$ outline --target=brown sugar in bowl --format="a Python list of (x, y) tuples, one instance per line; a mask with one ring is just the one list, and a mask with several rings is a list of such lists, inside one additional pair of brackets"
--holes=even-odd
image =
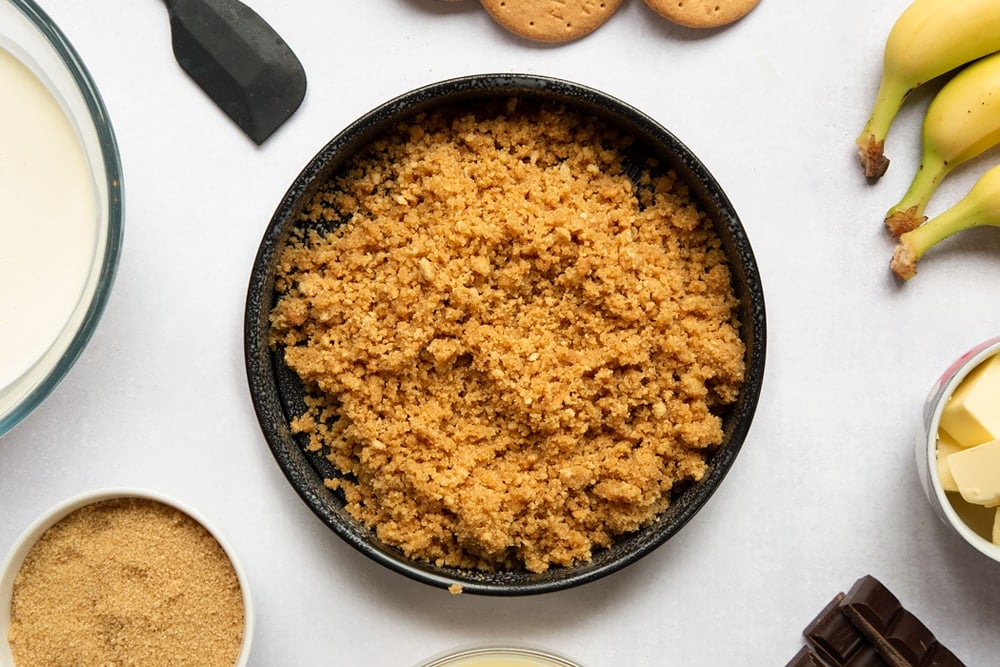
[[(601, 92), (566, 81), (531, 75), (496, 74), (464, 77), (426, 86), (387, 102), (355, 122), (324, 147), (295, 180), (269, 224), (253, 267), (246, 304), (245, 353), (250, 391), (265, 438), (282, 470), (308, 506), (344, 540), (376, 561), (414, 579), (455, 592), (508, 595), (548, 592), (584, 583), (614, 572), (652, 551), (680, 529), (711, 496), (734, 461), (747, 435), (761, 388), (765, 349), (765, 322), (763, 294), (753, 252), (733, 205), (703, 164), (677, 138), (647, 115)], [(306, 398), (301, 379), (286, 365), (281, 350), (271, 346), (271, 316), (276, 304), (278, 264), (295, 228), (323, 183), (380, 136), (400, 122), (447, 107), (482, 105), (512, 98), (546, 104), (552, 103), (604, 122), (635, 141), (627, 152), (634, 163), (653, 161), (674, 172), (715, 230), (728, 264), (733, 293), (738, 301), (736, 316), (744, 349), (745, 380), (731, 404), (721, 412), (721, 443), (709, 453), (702, 479), (681, 485), (670, 495), (669, 507), (638, 529), (620, 536), (609, 546), (595, 549), (590, 559), (536, 571), (517, 567), (486, 570), (477, 568), (435, 564), (426, 559), (408, 557), (401, 549), (382, 540), (352, 514), (342, 490), (350, 481), (310, 444), (292, 425), (295, 416), (303, 414)]]
[(26, 667), (69, 661), (78, 664), (162, 664), (228, 667), (248, 664), (254, 619), (246, 576), (224, 539), (192, 510), (158, 493), (136, 489), (106, 489), (81, 494), (56, 505), (26, 529), (7, 555), (0, 571), (0, 666)]

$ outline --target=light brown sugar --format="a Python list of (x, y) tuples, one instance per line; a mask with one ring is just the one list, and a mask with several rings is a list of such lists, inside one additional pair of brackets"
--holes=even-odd
[(676, 175), (652, 162), (625, 169), (630, 140), (599, 121), (562, 108), (511, 100), (504, 104), (432, 112), (403, 123), (371, 145), (316, 193), (279, 262), (271, 340), (307, 387), (307, 408), (292, 425), (343, 474), (326, 484), (344, 495), (349, 513), (413, 558), (458, 568), (542, 570), (589, 560), (594, 551), (643, 526), (668, 506), (674, 486), (703, 477), (707, 454), (723, 440), (720, 411), (736, 398), (744, 378), (744, 353), (726, 256), (713, 227)]
[(78, 509), (47, 530), (30, 551), (14, 582), (8, 638), (16, 667), (89, 666), (166, 666), (231, 667), (239, 654), (244, 626), (244, 606), (238, 579), (226, 553), (206, 529), (183, 512), (153, 500), (130, 498), (101, 501)]

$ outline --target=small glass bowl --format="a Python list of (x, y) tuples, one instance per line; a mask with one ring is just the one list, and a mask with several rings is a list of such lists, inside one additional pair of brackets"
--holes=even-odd
[(581, 664), (563, 656), (535, 647), (524, 645), (506, 645), (504, 646), (478, 646), (468, 647), (441, 654), (421, 663), (416, 667), (582, 667)]
[(123, 231), (122, 168), (115, 136), (100, 94), (76, 51), (56, 25), (33, 0), (0, 0), (0, 48), (10, 53), (47, 87), (76, 131), (90, 171), (96, 206), (96, 241), (88, 258), (89, 268), (78, 299), (51, 343), (37, 359), (27, 359), (32, 364), (15, 378), (0, 379), (0, 436), (12, 429), (49, 396), (77, 359), (89, 340), (106, 305), (118, 264)]
[(207, 530), (218, 543), (228, 558), (234, 570), (240, 587), (244, 611), (243, 636), (239, 655), (233, 667), (246, 667), (250, 654), (255, 618), (247, 577), (232, 548), (220, 533), (207, 522), (203, 516), (176, 500), (154, 491), (130, 488), (111, 488), (86, 492), (63, 501), (46, 512), (32, 523), (17, 539), (0, 565), (0, 667), (13, 667), (13, 655), (7, 639), (11, 620), (11, 605), (15, 579), (30, 551), (47, 530), (76, 510), (101, 501), (122, 498), (135, 498), (154, 501), (178, 510), (188, 516)]
[(926, 496), (938, 517), (974, 548), (991, 559), (1000, 562), (1000, 547), (983, 537), (970, 527), (957, 510), (942, 487), (938, 474), (936, 460), (937, 438), (941, 415), (945, 405), (961, 381), (982, 362), (1000, 352), (1000, 337), (994, 337), (977, 345), (958, 358), (942, 375), (932, 388), (924, 405), (922, 416), (922, 426), (916, 439), (916, 460), (919, 478)]

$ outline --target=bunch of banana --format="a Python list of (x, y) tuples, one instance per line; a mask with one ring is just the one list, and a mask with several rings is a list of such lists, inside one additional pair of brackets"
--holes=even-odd
[(942, 180), (956, 167), (1000, 143), (1000, 52), (982, 59), (964, 68), (943, 86), (929, 104), (923, 124), (921, 161), (908, 190), (901, 200), (888, 211), (884, 221), (894, 237), (921, 225), (926, 219), (924, 212), (926, 205)]
[(963, 198), (944, 212), (912, 230), (904, 233), (900, 236), (890, 264), (892, 272), (904, 281), (916, 275), (916, 262), (933, 246), (944, 239), (965, 229), (984, 225), (1000, 226), (1000, 164), (990, 169), (977, 181)]
[(890, 161), (884, 156), (884, 142), (890, 126), (908, 94), (921, 85), (984, 56), (1000, 51), (1000, 0), (915, 0), (900, 16), (890, 31), (884, 48), (882, 77), (870, 117), (856, 141), (860, 160), (866, 176), (875, 180), (883, 175)]

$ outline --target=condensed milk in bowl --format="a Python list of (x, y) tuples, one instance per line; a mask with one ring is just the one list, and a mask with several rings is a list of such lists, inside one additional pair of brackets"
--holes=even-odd
[(579, 663), (561, 655), (537, 647), (526, 645), (511, 644), (509, 645), (486, 645), (468, 646), (441, 654), (420, 663), (417, 667), (583, 667)]
[(0, 0), (0, 151), (0, 436), (9, 431), (50, 395), (89, 341), (106, 303), (118, 263), (123, 225), (121, 167), (116, 140), (100, 95), (76, 51), (51, 19), (31, 0)]

